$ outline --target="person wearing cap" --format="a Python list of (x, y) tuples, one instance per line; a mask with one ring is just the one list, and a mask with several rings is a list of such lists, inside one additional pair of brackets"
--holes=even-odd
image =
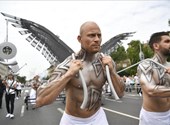
[(170, 55), (170, 39), (169, 32), (157, 32), (153, 34), (152, 35), (149, 41), (149, 45), (153, 51), (154, 52), (154, 56), (152, 57), (152, 61), (148, 60), (146, 60), (140, 63), (138, 67), (138, 74), (142, 90), (143, 98), (143, 102), (142, 107), (140, 112), (140, 116), (139, 125), (170, 125), (170, 62), (167, 60)]
[(6, 105), (7, 113), (6, 117), (14, 118), (14, 114), (12, 113), (14, 113), (14, 109), (15, 95), (15, 91), (17, 84), (14, 78), (14, 75), (11, 73), (9, 73), (6, 80), (3, 80), (3, 82), (6, 87), (6, 92), (5, 97)]

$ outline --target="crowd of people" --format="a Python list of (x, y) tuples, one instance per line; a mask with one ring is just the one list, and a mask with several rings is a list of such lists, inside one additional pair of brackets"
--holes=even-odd
[[(142, 96), (142, 92), (140, 84), (139, 78), (136, 72), (136, 75), (129, 76), (125, 76), (125, 75), (120, 78), (124, 81), (125, 87), (125, 92), (131, 93), (135, 93), (139, 95), (140, 96)], [(103, 87), (103, 93), (107, 95), (109, 94), (109, 96), (112, 96), (112, 92), (111, 88), (107, 82)]]
[(136, 75), (128, 76), (123, 76), (123, 79), (126, 87), (125, 88), (126, 93), (127, 92), (131, 92), (135, 90), (137, 94), (140, 94), (138, 95), (142, 96), (142, 93), (140, 83), (139, 78), (136, 72)]
[[(4, 95), (5, 99), (5, 103), (6, 111), (7, 111), (6, 118), (10, 118), (13, 119), (14, 117), (15, 100), (16, 99), (17, 101), (20, 97), (21, 98), (22, 84), (15, 76), (13, 73), (9, 73), (3, 80), (3, 77), (2, 79), (0, 74), (0, 78), (0, 109), (2, 109), (3, 97)], [(34, 98), (34, 102), (33, 103), (35, 104), (36, 95), (36, 91), (39, 85), (41, 84), (39, 80), (39, 76), (37, 74), (31, 81), (31, 91), (30, 89), (29, 97)]]

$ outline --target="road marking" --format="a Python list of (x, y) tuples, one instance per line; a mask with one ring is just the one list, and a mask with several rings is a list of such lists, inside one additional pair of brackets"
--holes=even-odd
[[(20, 117), (23, 117), (24, 116), (25, 108), (25, 104), (24, 104), (22, 104)], [(25, 103), (25, 95), (24, 96), (23, 101)], [(28, 90), (24, 90), (24, 93), (25, 94), (25, 92)]]
[(106, 98), (104, 99), (110, 101), (121, 103), (123, 102), (121, 100), (117, 100)]
[(60, 108), (57, 108), (58, 111), (63, 114), (64, 112), (64, 110)]
[[(114, 113), (125, 116), (131, 118), (138, 120), (140, 119), (138, 117), (127, 114), (113, 110), (103, 107), (102, 106), (103, 109), (111, 112)], [(58, 111), (63, 114), (64, 112), (64, 110), (60, 108), (57, 108)]]
[(25, 116), (24, 115), (24, 113), (25, 105), (22, 105), (21, 112), (20, 118), (21, 117)]
[(114, 113), (125, 116), (131, 118), (138, 120), (139, 120), (139, 118), (131, 115), (120, 112), (113, 110), (103, 107), (103, 109), (111, 112)]
[(140, 98), (136, 96), (132, 96), (128, 95), (130, 96), (125, 95), (123, 98), (132, 99), (139, 100)]
[(135, 97), (140, 95), (130, 93), (128, 94), (124, 95), (127, 96), (135, 96)]

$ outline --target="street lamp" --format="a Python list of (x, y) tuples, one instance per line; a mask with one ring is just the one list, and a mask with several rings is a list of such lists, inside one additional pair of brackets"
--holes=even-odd
[(144, 53), (142, 51), (141, 47), (141, 43), (139, 44), (140, 50), (139, 55), (140, 61), (143, 60), (144, 60), (145, 56), (144, 58)]
[(19, 68), (19, 66), (17, 65), (10, 66), (11, 70), (13, 73), (13, 74), (18, 75), (20, 73), (18, 73), (23, 67), (27, 65), (27, 63), (24, 64), (24, 65)]
[(20, 71), (23, 67), (27, 65), (27, 63), (24, 64), (24, 65), (20, 67), (18, 71), (16, 73)]

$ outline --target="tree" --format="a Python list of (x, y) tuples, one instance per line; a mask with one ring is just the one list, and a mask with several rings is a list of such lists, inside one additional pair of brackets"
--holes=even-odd
[[(141, 45), (141, 49), (144, 55), (145, 59), (147, 58), (151, 58), (152, 57), (154, 53), (153, 51), (148, 44), (149, 43), (142, 43), (138, 40), (133, 40), (128, 44), (129, 46), (126, 51), (125, 49), (122, 45), (118, 45), (117, 49), (113, 52), (110, 55), (114, 61), (115, 61), (117, 65), (118, 64), (128, 59), (130, 59), (130, 64), (131, 62), (130, 66), (131, 65), (138, 63), (140, 60), (139, 56), (140, 48), (140, 43)], [(125, 75), (127, 76), (136, 74), (137, 70), (137, 66), (139, 65), (137, 65), (124, 71), (118, 74), (121, 76)], [(119, 71), (123, 69), (123, 67), (121, 67), (116, 70)], [(170, 57), (169, 56), (168, 61), (170, 61)], [(169, 22), (170, 24), (170, 21)]]
[(112, 59), (117, 63), (118, 63), (123, 60), (126, 60), (127, 58), (126, 50), (125, 49), (122, 45), (118, 45), (116, 50), (113, 52), (111, 54)]
[[(141, 44), (139, 40), (133, 40), (128, 44), (129, 46), (127, 50), (127, 56), (130, 60), (131, 64), (132, 65), (140, 61), (139, 57), (140, 47), (139, 45)], [(137, 71), (137, 66), (136, 66), (132, 67), (132, 68), (127, 70), (127, 71), (129, 75), (134, 75)]]
[(26, 76), (22, 76), (21, 78), (21, 76), (17, 76), (17, 79), (23, 84), (27, 83), (26, 82)]
[(151, 58), (152, 57), (154, 53), (151, 48), (150, 48), (148, 44), (144, 44), (142, 45), (144, 56), (145, 54), (145, 60), (147, 58)]
[(141, 44), (139, 40), (133, 40), (128, 44), (129, 46), (127, 50), (127, 55), (131, 62), (131, 64), (134, 64), (138, 62), (139, 61), (140, 61), (139, 57), (140, 47), (139, 45)]

